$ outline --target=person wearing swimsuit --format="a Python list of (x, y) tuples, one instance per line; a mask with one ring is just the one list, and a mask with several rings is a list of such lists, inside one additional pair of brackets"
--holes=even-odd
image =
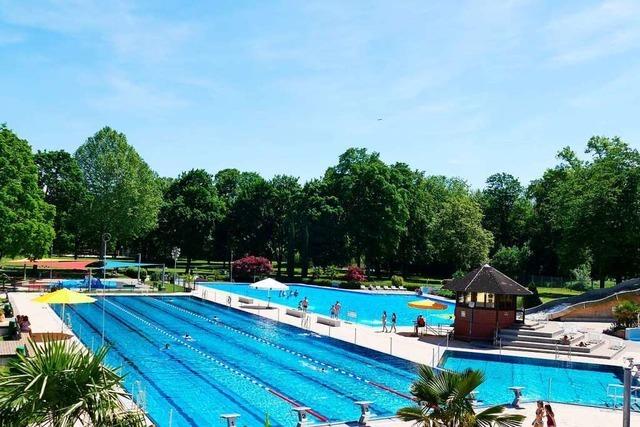
[(550, 404), (546, 404), (545, 406), (545, 410), (547, 421), (547, 427), (556, 427), (555, 416)]
[(532, 425), (534, 427), (544, 427), (544, 405), (542, 401), (537, 401), (537, 405), (534, 422), (533, 420)]

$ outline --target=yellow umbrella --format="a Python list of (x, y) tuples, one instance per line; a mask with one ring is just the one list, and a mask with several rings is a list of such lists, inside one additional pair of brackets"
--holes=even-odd
[(63, 304), (62, 313), (62, 325), (61, 332), (63, 331), (64, 325), (64, 316), (66, 304), (73, 304), (92, 303), (96, 301), (95, 299), (83, 294), (63, 288), (57, 291), (45, 294), (33, 299), (35, 302), (51, 304)]
[(409, 307), (418, 309), (435, 310), (443, 310), (447, 308), (447, 306), (432, 300), (426, 299), (421, 299), (423, 300), (413, 301), (408, 303)]

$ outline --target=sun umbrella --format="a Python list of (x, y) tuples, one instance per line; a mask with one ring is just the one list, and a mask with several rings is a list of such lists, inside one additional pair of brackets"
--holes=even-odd
[(96, 301), (95, 299), (86, 295), (64, 288), (54, 292), (45, 294), (33, 299), (35, 302), (51, 304), (63, 304), (62, 313), (62, 324), (61, 331), (63, 331), (64, 325), (64, 316), (66, 304), (73, 304), (92, 303)]
[(447, 306), (432, 300), (426, 299), (421, 299), (423, 300), (413, 301), (408, 303), (409, 307), (418, 309), (435, 310), (443, 310), (447, 308)]
[(270, 291), (273, 290), (284, 291), (289, 290), (288, 286), (273, 279), (269, 278), (256, 282), (250, 285), (250, 288), (261, 290), (268, 290), (268, 303), (267, 308), (270, 304)]

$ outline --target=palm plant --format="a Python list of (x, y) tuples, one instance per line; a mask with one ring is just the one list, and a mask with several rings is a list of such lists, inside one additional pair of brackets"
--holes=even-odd
[(33, 355), (29, 357), (18, 354), (16, 359), (9, 361), (9, 374), (0, 378), (0, 426), (11, 426), (47, 425), (54, 427), (69, 427), (79, 425), (90, 425), (95, 427), (118, 426), (129, 426), (136, 427), (145, 425), (144, 415), (139, 411), (133, 411), (127, 408), (126, 393), (122, 387), (123, 376), (103, 364), (108, 348), (102, 347), (94, 355), (75, 343), (69, 343), (65, 341), (47, 341), (40, 345), (32, 342)]
[(396, 414), (404, 421), (412, 421), (418, 426), (449, 427), (513, 427), (520, 426), (524, 419), (523, 415), (509, 414), (503, 414), (504, 406), (494, 406), (477, 413), (472, 404), (471, 393), (485, 380), (482, 371), (469, 369), (459, 373), (448, 371), (435, 372), (431, 367), (422, 365), (418, 369), (419, 377), (412, 386), (411, 391), (419, 406), (406, 407), (399, 410)]

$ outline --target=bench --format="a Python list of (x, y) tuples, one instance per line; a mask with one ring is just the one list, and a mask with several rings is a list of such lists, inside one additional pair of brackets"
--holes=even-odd
[(319, 316), (317, 318), (317, 322), (318, 324), (322, 324), (334, 327), (338, 327), (341, 326), (341, 321), (337, 319), (333, 319)]
[(303, 311), (292, 309), (287, 308), (286, 310), (286, 314), (294, 317), (301, 318), (303, 317), (304, 313)]
[(248, 304), (253, 304), (254, 300), (251, 298), (244, 297), (240, 296), (238, 299), (239, 303)]

